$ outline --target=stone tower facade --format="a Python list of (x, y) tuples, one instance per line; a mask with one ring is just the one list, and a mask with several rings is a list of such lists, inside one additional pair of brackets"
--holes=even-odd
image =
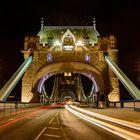
[(104, 59), (105, 53), (108, 53), (111, 58), (117, 63), (117, 53), (118, 51), (116, 47), (116, 40), (115, 36), (111, 35), (107, 37), (101, 37), (96, 29), (95, 22), (93, 26), (44, 26), (44, 22), (41, 22), (41, 29), (37, 36), (26, 36), (24, 42), (24, 50), (22, 50), (25, 60), (29, 55), (33, 55), (33, 61), (24, 75), (22, 79), (22, 97), (21, 102), (39, 102), (39, 95), (42, 91), (43, 84), (48, 78), (55, 74), (58, 74), (66, 72), (75, 72), (86, 76), (91, 79), (96, 89), (98, 96), (104, 95), (106, 100), (113, 101), (120, 101), (119, 86), (119, 82), (117, 78), (107, 65)]

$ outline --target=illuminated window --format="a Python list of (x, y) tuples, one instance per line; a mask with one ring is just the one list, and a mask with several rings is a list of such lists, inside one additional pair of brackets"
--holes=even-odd
[(85, 58), (86, 62), (89, 62), (90, 60), (90, 55), (88, 54), (86, 54)]
[(71, 72), (64, 72), (64, 76), (72, 76)]
[(47, 56), (47, 61), (50, 62), (52, 61), (52, 56), (49, 52)]
[(74, 50), (74, 46), (68, 45), (64, 46), (63, 45), (63, 50), (67, 51)]

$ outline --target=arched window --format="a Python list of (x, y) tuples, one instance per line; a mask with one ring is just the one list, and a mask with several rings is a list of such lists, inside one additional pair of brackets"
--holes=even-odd
[(47, 61), (50, 62), (52, 61), (52, 54), (50, 53), (48, 53), (47, 57)]
[(72, 32), (68, 29), (64, 34), (62, 37), (62, 44), (65, 45), (75, 45), (75, 37)]

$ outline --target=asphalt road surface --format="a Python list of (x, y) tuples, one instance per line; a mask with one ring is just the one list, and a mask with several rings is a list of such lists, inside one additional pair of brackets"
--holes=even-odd
[(122, 140), (122, 138), (111, 133), (90, 123), (83, 120), (78, 117), (77, 117), (64, 108), (54, 108), (50, 109), (46, 107), (42, 108), (40, 108), (22, 113), (17, 114), (12, 116), (13, 117), (2, 117), (0, 123), (0, 140)]

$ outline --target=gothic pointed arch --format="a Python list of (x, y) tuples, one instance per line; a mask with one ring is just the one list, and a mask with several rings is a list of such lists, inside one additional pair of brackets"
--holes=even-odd
[(68, 44), (69, 42), (69, 46), (71, 44), (75, 44), (76, 39), (74, 35), (73, 34), (70, 29), (66, 29), (68, 30), (63, 34), (62, 39), (62, 43), (64, 44)]

